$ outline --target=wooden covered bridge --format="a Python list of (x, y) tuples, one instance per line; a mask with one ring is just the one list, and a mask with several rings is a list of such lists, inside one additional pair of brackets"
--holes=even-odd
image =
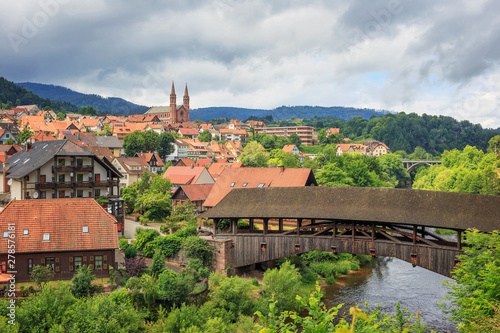
[[(224, 254), (226, 264), (234, 269), (314, 250), (398, 258), (448, 277), (457, 262), (456, 256), (462, 253), (462, 232), (470, 228), (475, 228), (485, 232), (500, 230), (500, 197), (473, 194), (380, 188), (330, 187), (292, 187), (288, 188), (268, 188), (234, 189), (215, 207), (199, 216), (214, 219), (216, 227), (224, 219), (229, 219), (231, 223), (229, 232), (216, 233), (216, 239), (227, 239), (230, 245)], [(448, 240), (433, 232), (433, 228), (449, 229), (458, 232), (454, 240)], [(250, 229), (238, 230), (236, 222), (241, 218), (249, 221)]]

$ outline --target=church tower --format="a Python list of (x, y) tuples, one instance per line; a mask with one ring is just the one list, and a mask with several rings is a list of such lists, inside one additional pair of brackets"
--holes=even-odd
[(183, 100), (183, 105), (189, 114), (189, 97), (187, 83), (186, 83), (184, 95)]
[(176, 97), (174, 83), (172, 80), (172, 85), (170, 97), (170, 121), (173, 123), (177, 122), (177, 116)]

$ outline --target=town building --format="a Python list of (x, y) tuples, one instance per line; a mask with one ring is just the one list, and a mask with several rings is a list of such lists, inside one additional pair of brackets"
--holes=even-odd
[(140, 181), (143, 173), (148, 167), (147, 163), (146, 163), (139, 157), (118, 157), (113, 159), (112, 163), (123, 176), (120, 180), (119, 187), (124, 188), (129, 186), (136, 182)]
[(105, 158), (101, 159), (91, 152), (73, 142), (66, 140), (53, 140), (51, 141), (38, 141), (13, 155), (0, 167), (0, 171), (4, 185), (4, 192), (10, 192), (11, 200), (64, 198), (85, 197), (115, 197), (119, 195), (118, 188), (119, 178), (123, 175)]
[(192, 202), (196, 206), (194, 213), (199, 214), (206, 210), (203, 205), (209, 194), (214, 185), (213, 183), (209, 184), (202, 184), (184, 185), (180, 185), (175, 191), (172, 195), (172, 200), (174, 208), (178, 204), (183, 203), (188, 200)]
[(317, 186), (317, 182), (311, 169), (301, 168), (291, 168), (287, 169), (283, 167), (273, 168), (226, 168), (219, 176), (213, 188), (204, 204), (204, 208), (210, 208), (216, 206), (233, 188), (249, 188), (272, 187), (286, 187), (309, 186)]
[(141, 158), (144, 163), (147, 164), (149, 172), (158, 174), (163, 172), (163, 168), (165, 165), (158, 154), (156, 153), (137, 153), (136, 156), (137, 157)]
[(314, 128), (309, 126), (292, 126), (290, 127), (275, 127), (255, 128), (255, 133), (263, 133), (268, 135), (272, 135), (283, 136), (289, 138), (291, 134), (296, 134), (299, 136), (302, 145), (313, 145), (313, 138)]
[(15, 234), (15, 272), (16, 282), (29, 282), (31, 273), (34, 267), (38, 265), (46, 266), (54, 270), (54, 280), (71, 279), (82, 265), (88, 265), (96, 277), (109, 277), (109, 267), (115, 267), (115, 252), (118, 247), (116, 219), (99, 205), (94, 199), (77, 199), (21, 200), (11, 201), (0, 213), (0, 230), (3, 236), (0, 240), (0, 267), (3, 273), (7, 273), (7, 263), (11, 262), (8, 251), (11, 247), (12, 234)]
[(189, 167), (177, 166), (171, 166), (164, 172), (163, 178), (169, 179), (173, 185), (173, 188), (176, 189), (181, 185), (202, 184), (213, 184), (214, 181), (207, 169), (204, 167), (196, 167), (193, 165)]
[(182, 105), (177, 105), (176, 101), (176, 97), (174, 84), (172, 81), (172, 85), (170, 97), (170, 106), (153, 107), (148, 110), (145, 114), (152, 115), (157, 115), (160, 120), (173, 123), (181, 123), (190, 121), (190, 100), (188, 92), (187, 83), (185, 89)]

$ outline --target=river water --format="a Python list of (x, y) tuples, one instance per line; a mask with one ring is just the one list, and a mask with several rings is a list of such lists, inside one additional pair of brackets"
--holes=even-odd
[(438, 332), (458, 332), (455, 325), (448, 320), (436, 303), (442, 302), (442, 296), (447, 295), (448, 289), (441, 283), (448, 278), (419, 267), (413, 267), (409, 263), (393, 258), (379, 257), (356, 273), (343, 277), (337, 277), (335, 285), (323, 287), (325, 295), (323, 301), (328, 308), (344, 303), (340, 313), (348, 312), (349, 308), (358, 304), (362, 306), (366, 300), (370, 307), (380, 304), (382, 312), (394, 314), (396, 302), (400, 303), (402, 309), (408, 308), (408, 313), (421, 312), (422, 322)]

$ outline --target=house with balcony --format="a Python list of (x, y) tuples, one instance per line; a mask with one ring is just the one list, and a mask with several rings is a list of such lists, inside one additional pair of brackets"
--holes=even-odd
[(0, 167), (0, 173), (5, 183), (3, 192), (10, 192), (10, 200), (65, 198), (86, 198), (107, 197), (112, 198), (118, 196), (119, 179), (123, 175), (105, 158), (99, 158), (95, 154), (68, 140), (54, 140), (50, 141), (38, 141), (13, 155)]
[(129, 186), (136, 182), (140, 181), (142, 175), (145, 170), (148, 170), (148, 164), (139, 157), (119, 157), (113, 159), (112, 163), (123, 176), (120, 180), (120, 188), (124, 188)]

